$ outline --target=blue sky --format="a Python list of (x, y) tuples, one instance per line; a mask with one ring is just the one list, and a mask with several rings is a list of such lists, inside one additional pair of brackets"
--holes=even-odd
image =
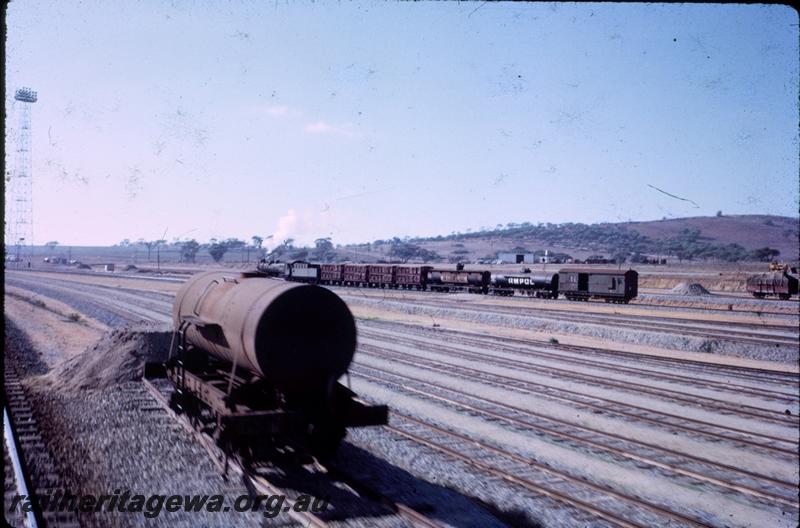
[[(406, 235), (440, 234), (510, 222), (601, 222), (715, 214), (798, 214), (798, 15), (785, 6), (427, 2), (405, 3), (183, 2), (44, 2), (16, 0), (9, 6), (6, 71), (7, 151), (12, 151), (16, 111), (13, 90), (31, 85), (40, 95), (33, 108), (34, 240), (78, 244), (109, 244), (128, 238), (195, 238), (266, 235), (308, 242), (322, 235), (343, 243)], [(651, 185), (698, 203), (699, 207), (658, 192)]]

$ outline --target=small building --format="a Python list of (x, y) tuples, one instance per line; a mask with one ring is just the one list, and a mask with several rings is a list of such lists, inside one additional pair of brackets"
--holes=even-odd
[(517, 264), (526, 263), (536, 263), (537, 261), (535, 256), (531, 253), (498, 253), (498, 261), (505, 263), (513, 263)]
[(111, 263), (112, 264), (105, 264), (104, 269), (107, 272), (114, 272), (115, 270), (115, 264)]

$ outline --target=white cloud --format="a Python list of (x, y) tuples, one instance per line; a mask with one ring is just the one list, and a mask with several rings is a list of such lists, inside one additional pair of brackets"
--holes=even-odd
[(304, 128), (304, 132), (315, 134), (335, 134), (349, 137), (354, 135), (354, 125), (351, 124), (335, 125), (330, 124), (324, 121), (317, 121), (315, 122), (306, 124)]
[(275, 116), (285, 116), (289, 114), (290, 110), (288, 106), (280, 105), (274, 105), (267, 108), (266, 111), (269, 114)]

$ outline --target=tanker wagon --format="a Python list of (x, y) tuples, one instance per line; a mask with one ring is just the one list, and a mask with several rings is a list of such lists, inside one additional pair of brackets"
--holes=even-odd
[(194, 422), (203, 421), (213, 428), (215, 440), (227, 452), (269, 450), (286, 444), (324, 460), (332, 455), (350, 427), (387, 424), (388, 408), (383, 405), (369, 405), (358, 399), (355, 393), (338, 380), (347, 373), (356, 348), (356, 325), (349, 308), (336, 294), (320, 286), (266, 278), (260, 273), (205, 272), (194, 276), (182, 286), (175, 298), (173, 310), (177, 346), (162, 370), (176, 387), (170, 404), (178, 412), (188, 414)]

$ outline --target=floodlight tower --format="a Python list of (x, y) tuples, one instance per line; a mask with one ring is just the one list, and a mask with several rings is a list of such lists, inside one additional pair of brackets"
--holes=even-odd
[[(6, 219), (6, 225), (9, 236), (6, 240), (6, 248), (10, 243), (15, 245), (15, 256), (19, 259), (32, 257), (33, 229), (32, 180), (31, 145), (31, 107), (38, 99), (36, 92), (29, 88), (24, 87), (17, 90), (15, 94), (15, 100), (21, 102), (18, 106), (19, 122), (16, 138), (17, 147), (14, 170), (8, 182), (7, 194), (8, 215)], [(30, 251), (23, 250), (26, 246), (30, 246)]]

